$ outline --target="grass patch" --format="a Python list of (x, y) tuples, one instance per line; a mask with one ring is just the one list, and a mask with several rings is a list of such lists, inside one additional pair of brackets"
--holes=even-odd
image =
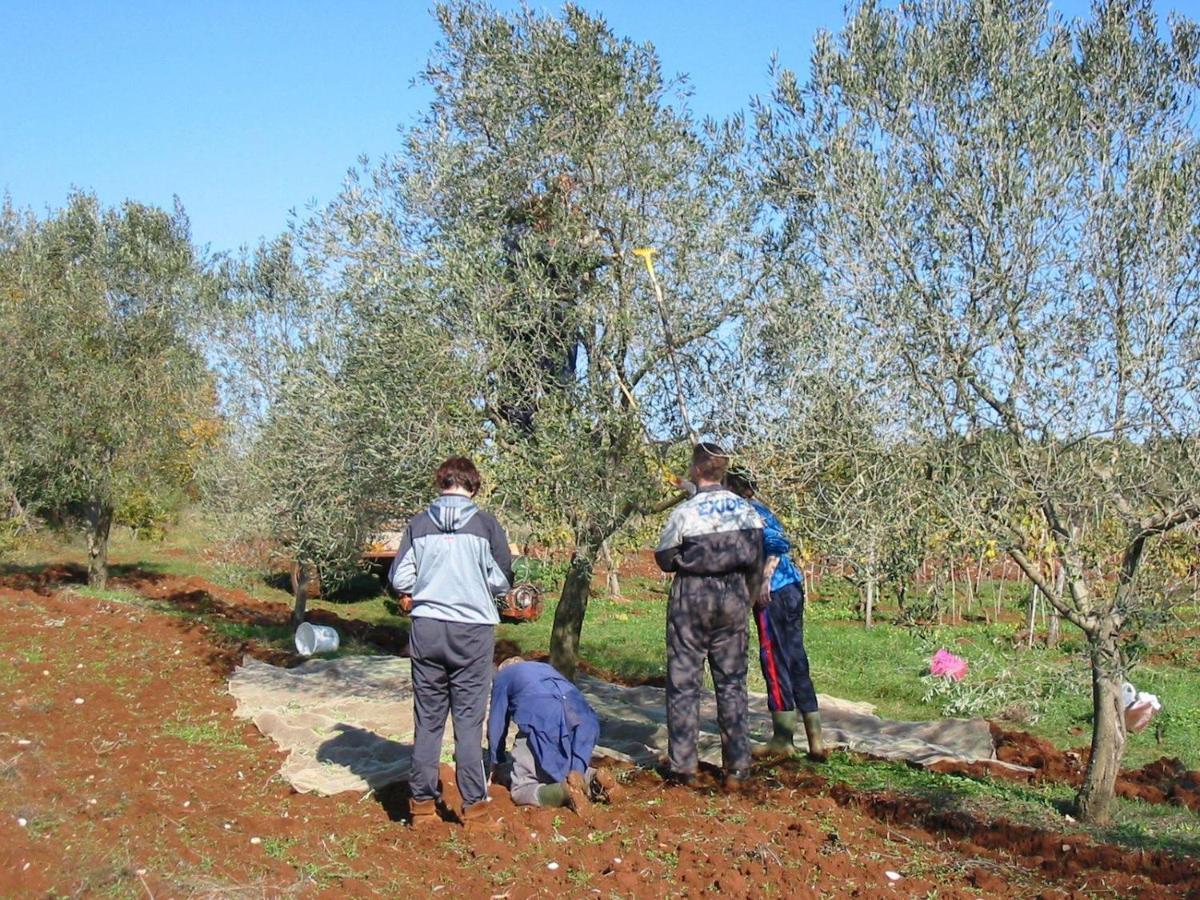
[(288, 624), (257, 624), (234, 622), (212, 615), (204, 615), (199, 617), (220, 636), (238, 641), (253, 640), (266, 644), (283, 647), (290, 646), (292, 639), (292, 627)]
[(247, 746), (236, 729), (227, 729), (212, 721), (198, 721), (189, 717), (184, 713), (180, 713), (162, 725), (162, 734), (181, 740), (187, 743), (212, 748), (235, 750), (246, 750)]
[(10, 687), (15, 685), (21, 680), (21, 674), (14, 664), (4, 660), (0, 660), (0, 687)]
[(1008, 780), (935, 773), (901, 763), (857, 760), (843, 753), (834, 753), (819, 771), (825, 777), (863, 792), (889, 791), (923, 799), (938, 811), (964, 811), (986, 821), (1003, 818), (1052, 831), (1087, 833), (1096, 840), (1135, 849), (1158, 850), (1185, 856), (1200, 855), (1200, 817), (1188, 810), (1173, 806), (1116, 798), (1113, 817), (1115, 825), (1098, 828), (1065, 819), (1076, 792), (1068, 785), (1053, 783), (1021, 783)]
[(139, 593), (122, 589), (104, 589), (96, 588), (86, 585), (78, 585), (70, 588), (69, 593), (96, 601), (126, 604), (145, 605), (146, 601)]
[(282, 838), (270, 837), (263, 840), (263, 851), (268, 857), (281, 861), (287, 859), (290, 849), (297, 841), (293, 838)]

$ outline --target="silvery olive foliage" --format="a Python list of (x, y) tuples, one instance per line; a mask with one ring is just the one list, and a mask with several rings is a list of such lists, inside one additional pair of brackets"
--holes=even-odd
[[(1061, 615), (1084, 631), (1091, 649), (1095, 721), (1090, 769), (1078, 799), (1080, 813), (1092, 822), (1106, 819), (1124, 741), (1119, 689), (1125, 669), (1121, 643), (1153, 600), (1137, 577), (1159, 536), (1200, 516), (1200, 358), (1198, 276), (1200, 261), (1200, 147), (1194, 125), (1200, 29), (1184, 18), (1161, 22), (1147, 2), (1098, 2), (1088, 18), (1064, 23), (1041, 1), (916, 0), (891, 10), (870, 2), (855, 6), (843, 31), (818, 37), (807, 83), (780, 69), (773, 98), (756, 110), (770, 191), (837, 327), (847, 329), (856, 382), (870, 386), (881, 433), (937, 452), (930, 474), (947, 518), (997, 538)], [(1032, 560), (1048, 546), (1065, 575), (1060, 587)]]
[(193, 314), (206, 287), (203, 266), (191, 242), (188, 222), (180, 206), (170, 212), (130, 201), (106, 210), (92, 194), (76, 193), (41, 219), (5, 204), (0, 213), (0, 451), (0, 485), (25, 509), (55, 524), (82, 524), (88, 537), (90, 585), (103, 588), (107, 578), (107, 544), (114, 519), (128, 503), (146, 508), (145, 498), (180, 498), (196, 472), (197, 450), (209, 444), (214, 413), (211, 378), (192, 339)]
[[(713, 380), (721, 378), (734, 354), (736, 325), (765, 282), (769, 258), (761, 252), (761, 202), (748, 164), (742, 121), (697, 121), (687, 107), (686, 83), (663, 75), (654, 48), (615, 36), (603, 20), (571, 5), (556, 17), (525, 10), (503, 15), (474, 2), (439, 5), (436, 12), (443, 34), (421, 77), (433, 99), (396, 154), (356, 170), (339, 202), (324, 214), (322, 232), (360, 317), (425, 328), (444, 359), (424, 371), (426, 390), (462, 396), (476, 415), (476, 440), (457, 449), (478, 455), (491, 485), (490, 500), (539, 539), (565, 541), (575, 548), (550, 648), (556, 666), (573, 673), (595, 558), (603, 542), (636, 516), (670, 498), (662, 471), (670, 449), (688, 440), (684, 415), (698, 431), (714, 416)], [(651, 247), (664, 302), (660, 309), (643, 262), (632, 251)]]
[[(399, 319), (363, 301), (352, 280), (343, 276), (326, 224), (315, 219), (259, 247), (222, 261), (220, 300), (210, 308), (207, 350), (221, 378), (224, 408), (234, 436), (206, 469), (206, 501), (233, 552), (262, 539), (272, 552), (269, 567), (291, 569), (296, 623), (303, 621), (315, 577), (325, 589), (334, 588), (361, 570), (360, 554), (378, 532), (394, 526), (427, 499), (432, 469), (445, 454), (478, 443), (480, 433), (464, 382), (451, 383), (459, 368), (442, 336), (422, 321)], [(312, 234), (321, 234), (323, 243), (310, 243)]]

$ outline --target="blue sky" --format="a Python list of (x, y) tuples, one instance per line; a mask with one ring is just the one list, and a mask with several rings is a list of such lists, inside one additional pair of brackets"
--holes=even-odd
[[(5, 33), (0, 65), (0, 191), (40, 212), (62, 203), (71, 186), (94, 190), (106, 204), (128, 197), (166, 206), (177, 193), (191, 217), (194, 239), (214, 250), (227, 250), (283, 230), (290, 210), (330, 199), (359, 154), (381, 155), (398, 147), (397, 126), (410, 121), (427, 97), (411, 83), (438, 36), (426, 2), (420, 0), (320, 2), (214, 0), (210, 2), (59, 0), (0, 0)], [(838, 29), (844, 17), (841, 2), (677, 0), (594, 0), (580, 4), (603, 14), (618, 33), (656, 44), (667, 72), (688, 72), (694, 87), (693, 107), (699, 112), (721, 116), (743, 107), (752, 94), (768, 92), (767, 64), (774, 50), (789, 67), (804, 70), (814, 33), (821, 28)], [(1086, 11), (1085, 0), (1055, 0), (1055, 7), (1070, 16)], [(1195, 13), (1196, 0), (1176, 0), (1159, 8)], [(532, 8), (556, 10), (560, 4), (530, 1)]]

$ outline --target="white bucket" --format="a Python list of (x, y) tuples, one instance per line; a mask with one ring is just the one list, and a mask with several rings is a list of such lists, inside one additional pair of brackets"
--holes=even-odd
[(336, 651), (339, 645), (339, 637), (337, 631), (332, 627), (313, 624), (306, 622), (300, 625), (295, 634), (295, 645), (298, 652), (303, 656)]

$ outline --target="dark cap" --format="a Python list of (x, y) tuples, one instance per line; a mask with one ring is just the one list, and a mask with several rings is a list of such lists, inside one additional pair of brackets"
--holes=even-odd
[(758, 489), (757, 482), (751, 471), (744, 466), (739, 465), (729, 468), (725, 478), (726, 486), (735, 493), (743, 496), (748, 493), (757, 493)]

